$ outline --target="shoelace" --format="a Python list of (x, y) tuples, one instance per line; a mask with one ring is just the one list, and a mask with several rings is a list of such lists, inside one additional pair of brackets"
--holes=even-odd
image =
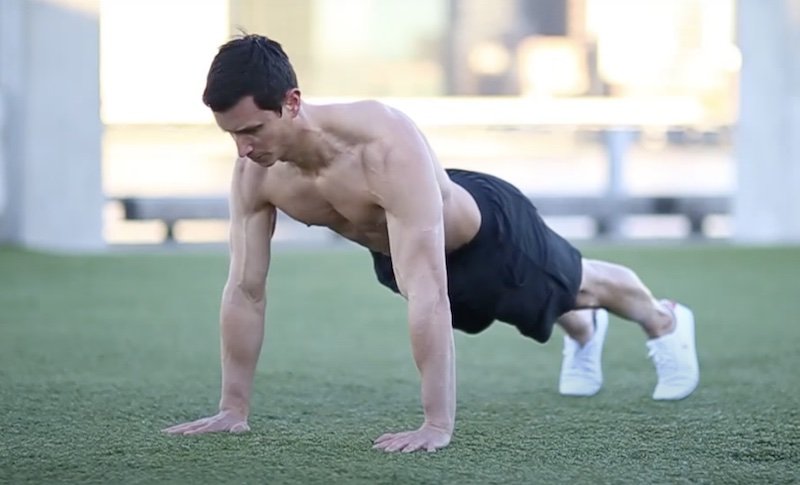
[(655, 365), (661, 370), (674, 370), (678, 368), (678, 365), (675, 354), (671, 349), (665, 348), (665, 346), (660, 346), (649, 349), (648, 357), (652, 359)]
[(563, 355), (568, 358), (568, 367), (572, 369), (576, 368), (582, 371), (589, 372), (594, 370), (593, 362), (588, 351), (588, 347), (581, 348), (580, 345), (573, 341), (569, 347), (564, 349)]

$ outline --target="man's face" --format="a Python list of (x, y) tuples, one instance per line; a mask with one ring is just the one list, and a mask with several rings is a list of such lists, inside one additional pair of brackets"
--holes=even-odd
[(243, 98), (229, 110), (221, 113), (214, 113), (215, 120), (220, 128), (231, 134), (236, 144), (239, 157), (247, 157), (260, 165), (267, 167), (272, 165), (278, 161), (282, 154), (293, 116), (284, 109), (281, 117), (276, 112), (260, 109), (255, 103), (251, 95)]

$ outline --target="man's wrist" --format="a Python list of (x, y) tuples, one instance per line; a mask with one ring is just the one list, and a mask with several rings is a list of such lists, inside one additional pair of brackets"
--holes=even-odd
[(454, 422), (449, 422), (449, 423), (445, 420), (432, 420), (426, 419), (422, 426), (425, 427), (436, 430), (449, 435), (452, 435), (454, 427)]
[(223, 398), (220, 404), (219, 409), (221, 413), (227, 413), (239, 417), (243, 418), (247, 418), (249, 413), (249, 406), (245, 403), (239, 403), (233, 402)]

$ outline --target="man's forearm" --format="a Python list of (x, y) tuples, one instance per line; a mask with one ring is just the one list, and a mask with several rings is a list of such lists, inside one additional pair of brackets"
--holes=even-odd
[(250, 400), (255, 370), (263, 341), (265, 300), (263, 298), (253, 301), (240, 292), (236, 291), (224, 296), (221, 313), (221, 349), (222, 383), (220, 409), (232, 411), (247, 417), (249, 412)]
[(439, 300), (417, 299), (409, 299), (409, 322), (414, 359), (421, 375), (421, 393), (426, 425), (431, 425), (452, 433), (455, 420), (456, 401), (455, 354), (449, 304), (446, 297)]

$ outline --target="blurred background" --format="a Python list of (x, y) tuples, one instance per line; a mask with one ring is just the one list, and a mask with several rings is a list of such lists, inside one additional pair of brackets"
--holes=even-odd
[[(224, 202), (236, 149), (229, 137), (217, 129), (201, 98), (207, 69), (219, 45), (241, 32), (264, 34), (282, 43), (294, 65), (304, 98), (312, 104), (373, 97), (404, 110), (420, 125), (445, 166), (481, 170), (507, 178), (538, 202), (549, 223), (571, 239), (708, 240), (777, 243), (800, 241), (800, 82), (800, 2), (795, 0), (1, 0), (0, 5), (0, 128), (0, 240), (26, 246), (77, 249), (166, 242), (219, 243), (226, 239)], [(281, 220), (277, 237), (286, 240), (332, 242), (330, 235)]]

